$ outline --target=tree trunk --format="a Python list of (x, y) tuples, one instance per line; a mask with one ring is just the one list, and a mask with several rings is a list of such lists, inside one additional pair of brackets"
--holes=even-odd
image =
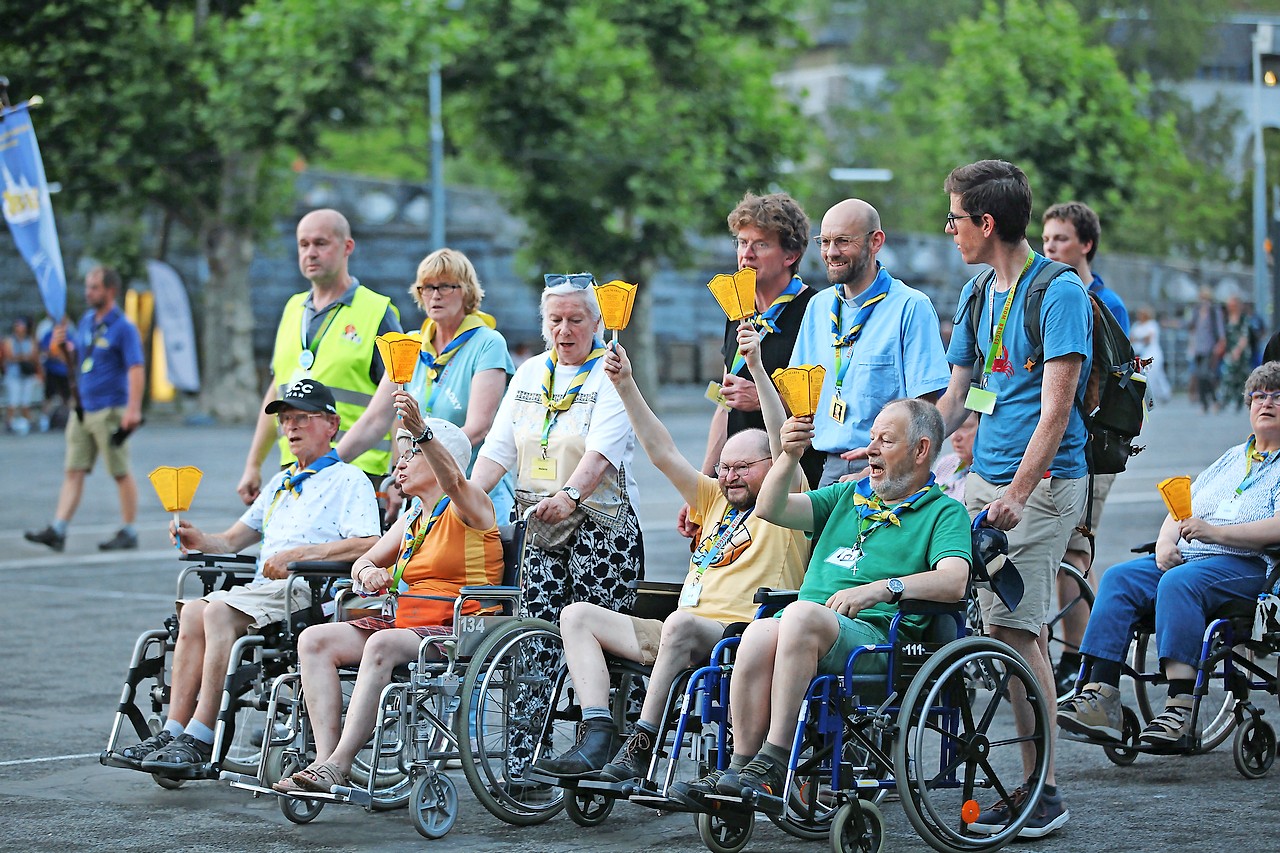
[(253, 154), (224, 160), (221, 196), (217, 213), (202, 230), (202, 238), (210, 275), (204, 291), (202, 409), (222, 422), (249, 422), (256, 418), (262, 393), (253, 356), (254, 313), (249, 289), (249, 270), (255, 251), (254, 229), (241, 214), (255, 197), (261, 158)]

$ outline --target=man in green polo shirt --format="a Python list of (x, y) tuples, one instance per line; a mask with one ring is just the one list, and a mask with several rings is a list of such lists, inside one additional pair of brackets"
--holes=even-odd
[[(779, 526), (807, 531), (815, 544), (798, 600), (785, 608), (779, 618), (753, 621), (742, 636), (730, 689), (734, 728), (734, 753), (727, 771), (715, 771), (692, 783), (677, 783), (671, 787), (678, 799), (714, 791), (735, 796), (747, 789), (780, 797), (801, 701), (815, 673), (842, 673), (850, 653), (857, 645), (886, 643), (890, 622), (902, 598), (959, 602), (966, 592), (971, 554), (971, 532), (966, 510), (934, 485), (931, 469), (943, 442), (943, 420), (931, 402), (903, 398), (887, 404), (872, 424), (868, 454), (869, 477), (798, 494), (787, 491), (796, 466), (813, 435), (812, 416), (788, 419), (781, 432), (783, 454), (766, 476), (757, 499), (756, 515)], [(899, 627), (900, 640), (918, 640), (924, 626), (922, 617), (905, 617)], [(887, 663), (883, 654), (861, 655), (855, 671), (883, 671)]]
[[(298, 224), (296, 233), (300, 273), (312, 284), (310, 290), (295, 294), (286, 304), (277, 332), (271, 365), (272, 379), (263, 399), (262, 412), (299, 379), (312, 378), (329, 387), (336, 401), (340, 421), (339, 440), (365, 410), (385, 371), (380, 357), (376, 356), (375, 338), (382, 333), (402, 331), (397, 310), (389, 298), (363, 286), (348, 272), (348, 261), (355, 247), (348, 220), (336, 210), (322, 209), (306, 214)], [(261, 486), (261, 468), (277, 432), (272, 418), (260, 413), (237, 493), (247, 505), (256, 498)], [(353, 461), (377, 487), (390, 470), (390, 435)], [(286, 440), (280, 436), (281, 465), (295, 461)]]

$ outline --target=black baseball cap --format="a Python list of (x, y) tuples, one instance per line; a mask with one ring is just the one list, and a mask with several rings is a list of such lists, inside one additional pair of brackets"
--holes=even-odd
[(288, 390), (283, 398), (268, 403), (264, 411), (268, 414), (274, 414), (285, 408), (292, 408), (304, 411), (319, 412), (331, 414), (337, 414), (335, 398), (328, 387), (313, 379), (303, 379), (294, 383)]

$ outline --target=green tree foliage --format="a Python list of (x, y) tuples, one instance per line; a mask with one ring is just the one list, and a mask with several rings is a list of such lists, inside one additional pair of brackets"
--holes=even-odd
[(951, 55), (940, 69), (902, 69), (894, 75), (897, 90), (887, 97), (888, 111), (865, 118), (862, 143), (874, 162), (895, 170), (887, 204), (892, 220), (910, 229), (938, 230), (948, 201), (940, 190), (945, 175), (957, 165), (983, 158), (1002, 158), (1020, 165), (1031, 178), (1038, 213), (1051, 203), (1072, 198), (1088, 201), (1106, 223), (1108, 247), (1157, 254), (1173, 251), (1196, 255), (1218, 250), (1230, 230), (1231, 211), (1220, 206), (1232, 185), (1219, 171), (1187, 156), (1178, 135), (1175, 115), (1149, 113), (1149, 86), (1144, 77), (1131, 82), (1120, 69), (1110, 48), (1089, 44), (1074, 8), (1061, 0), (1008, 0), (1000, 5), (988, 1), (978, 19), (959, 22), (944, 34)]

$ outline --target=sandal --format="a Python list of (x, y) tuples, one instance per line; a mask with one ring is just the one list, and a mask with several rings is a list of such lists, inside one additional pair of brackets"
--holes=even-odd
[(292, 776), (286, 776), (276, 782), (271, 786), (274, 791), (284, 794), (293, 794), (306, 793), (308, 789), (304, 789), (293, 780)]
[(326, 762), (306, 768), (292, 776), (292, 781), (304, 790), (316, 793), (331, 793), (331, 789), (337, 786), (350, 787), (350, 780), (335, 764)]

